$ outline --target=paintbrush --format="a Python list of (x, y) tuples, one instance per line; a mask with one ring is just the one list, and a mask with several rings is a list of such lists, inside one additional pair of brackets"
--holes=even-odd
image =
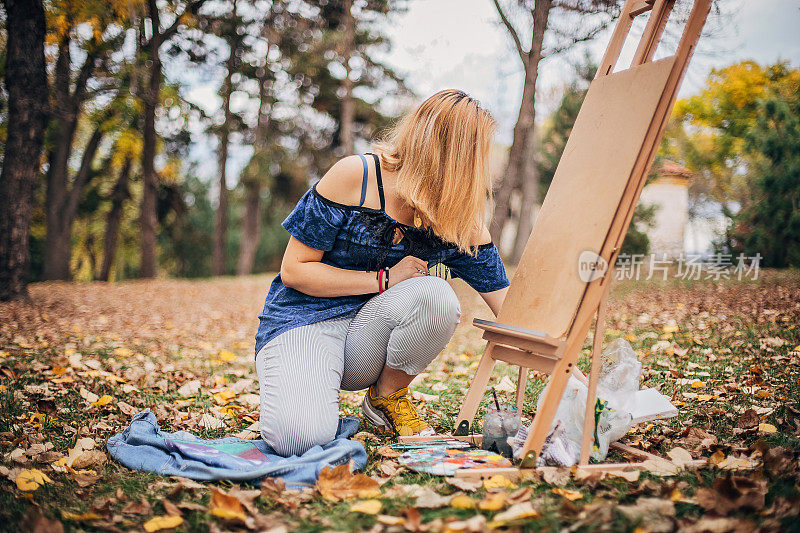
[(492, 388), (492, 392), (497, 411), (500, 411), (500, 407), (496, 392), (495, 388), (493, 386)]

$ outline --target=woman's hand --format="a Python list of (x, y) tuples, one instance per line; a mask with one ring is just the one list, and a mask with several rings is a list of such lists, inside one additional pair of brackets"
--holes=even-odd
[(389, 268), (389, 287), (408, 279), (415, 277), (419, 277), (428, 275), (428, 269), (427, 262), (421, 259), (411, 256), (406, 256), (393, 267)]

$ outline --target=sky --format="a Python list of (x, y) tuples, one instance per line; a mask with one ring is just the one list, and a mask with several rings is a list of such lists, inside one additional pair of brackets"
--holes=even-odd
[[(516, 119), (522, 87), (522, 67), (506, 30), (500, 23), (492, 0), (410, 0), (408, 12), (393, 17), (387, 28), (393, 47), (386, 56), (387, 62), (406, 75), (408, 85), (423, 98), (441, 89), (454, 88), (462, 89), (488, 107), (498, 120), (500, 139), (507, 142)], [(800, 0), (720, 0), (727, 16), (709, 21), (713, 26), (713, 36), (702, 38), (685, 77), (679, 96), (683, 97), (699, 92), (711, 69), (748, 59), (764, 64), (787, 59), (793, 66), (800, 66)], [(612, 26), (589, 44), (575, 49), (570, 55), (548, 58), (541, 64), (537, 87), (540, 103), (536, 113), (545, 114), (555, 106), (561, 88), (575, 77), (571, 64), (587, 51), (595, 62), (599, 62), (610, 38)], [(632, 38), (624, 50), (620, 63), (630, 59), (634, 47)], [(637, 24), (631, 32), (631, 37), (640, 35), (644, 24)]]

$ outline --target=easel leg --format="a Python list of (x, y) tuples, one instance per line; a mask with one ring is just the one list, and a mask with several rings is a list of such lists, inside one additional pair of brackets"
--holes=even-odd
[(525, 367), (520, 366), (517, 384), (516, 395), (516, 403), (517, 411), (521, 417), (525, 398), (525, 394), (529, 369)]
[[(542, 407), (535, 415), (531, 429), (522, 451), (523, 467), (532, 466), (531, 461), (536, 459), (540, 453), (545, 439), (550, 432), (553, 419), (572, 371), (575, 367), (578, 356), (591, 326), (593, 316), (596, 310), (585, 309), (578, 312), (571, 332), (567, 339), (566, 347), (561, 359), (555, 365), (546, 391), (547, 395), (541, 403)], [(602, 285), (610, 279), (610, 270), (605, 277), (596, 282)], [(607, 284), (603, 291), (609, 291)]]
[(582, 435), (581, 450), (579, 464), (584, 465), (588, 464), (594, 434), (596, 393), (601, 360), (601, 352), (605, 329), (605, 318), (608, 290), (606, 290), (603, 295), (597, 311), (597, 316), (594, 335), (591, 358), (591, 367), (588, 379), (588, 387), (584, 421)]
[(486, 347), (478, 368), (463, 403), (460, 411), (456, 420), (456, 424), (454, 433), (457, 435), (464, 435), (468, 434), (470, 429), (494, 367), (496, 362), (492, 355), (494, 343), (489, 342)]

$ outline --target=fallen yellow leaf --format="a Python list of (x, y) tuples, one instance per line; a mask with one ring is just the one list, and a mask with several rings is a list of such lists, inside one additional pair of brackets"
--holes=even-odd
[(478, 503), (478, 508), (485, 511), (497, 511), (501, 509), (505, 506), (506, 494), (502, 492), (493, 493), (487, 494), (483, 500)]
[(773, 425), (768, 423), (760, 423), (758, 427), (758, 431), (761, 433), (768, 434), (773, 434), (777, 432), (777, 428)]
[(385, 525), (402, 525), (405, 523), (405, 519), (401, 517), (397, 517), (389, 515), (378, 515), (377, 521)]
[(112, 402), (113, 400), (112, 396), (106, 394), (101, 397), (95, 402), (91, 404), (99, 407), (100, 406), (104, 406)]
[(221, 413), (225, 413), (230, 415), (234, 415), (237, 411), (244, 409), (243, 407), (235, 404), (230, 404), (228, 405), (219, 407), (218, 409)]
[(36, 469), (24, 470), (20, 471), (16, 478), (16, 483), (19, 490), (26, 491), (34, 491), (36, 490), (45, 484), (53, 481), (50, 478), (40, 470)]
[(636, 341), (636, 335), (633, 334), (629, 334), (625, 336), (625, 340), (632, 342)]
[(350, 512), (357, 512), (365, 514), (374, 515), (379, 513), (382, 508), (382, 502), (376, 499), (371, 499), (358, 502), (350, 506)]
[(471, 509), (475, 508), (476, 504), (474, 500), (468, 496), (464, 494), (460, 494), (453, 497), (450, 502), (451, 507), (458, 509)]
[(321, 495), (326, 499), (333, 501), (337, 501), (350, 498), (372, 498), (380, 495), (380, 484), (375, 480), (361, 473), (353, 475), (348, 464), (342, 464), (334, 468), (326, 467), (321, 471), (317, 483), (317, 487)]
[(218, 355), (218, 359), (223, 362), (229, 362), (234, 360), (237, 359), (237, 355), (232, 352), (225, 350), (221, 351), (220, 351)]
[(710, 456), (709, 461), (712, 465), (717, 465), (724, 461), (726, 457), (723, 451), (719, 449), (718, 449)]
[(231, 400), (236, 397), (236, 393), (229, 389), (223, 389), (223, 390), (213, 394), (216, 403), (223, 405), (227, 403)]
[(574, 501), (583, 497), (583, 495), (580, 491), (560, 488), (553, 488), (552, 491), (554, 493), (562, 496), (570, 501)]
[(79, 514), (75, 513), (67, 512), (62, 512), (62, 519), (66, 520), (75, 521), (86, 521), (93, 520), (101, 518), (99, 515), (93, 512), (88, 512)]
[(694, 389), (706, 387), (706, 383), (700, 380), (696, 380), (691, 383), (691, 387)]
[(244, 522), (247, 518), (242, 502), (236, 497), (225, 493), (217, 489), (213, 489), (211, 497), (211, 501), (209, 505), (212, 515), (222, 518)]
[(125, 347), (119, 347), (114, 350), (114, 354), (117, 356), (122, 357), (127, 357), (132, 356), (134, 352), (130, 349)]
[(666, 333), (673, 333), (678, 332), (679, 328), (677, 325), (665, 325), (663, 328), (663, 332)]
[(146, 532), (151, 533), (167, 529), (171, 529), (180, 526), (184, 521), (182, 517), (178, 516), (157, 516), (145, 522), (143, 526)]
[(505, 476), (501, 474), (497, 474), (488, 479), (484, 480), (483, 485), (486, 490), (512, 488), (517, 486), (513, 482)]

